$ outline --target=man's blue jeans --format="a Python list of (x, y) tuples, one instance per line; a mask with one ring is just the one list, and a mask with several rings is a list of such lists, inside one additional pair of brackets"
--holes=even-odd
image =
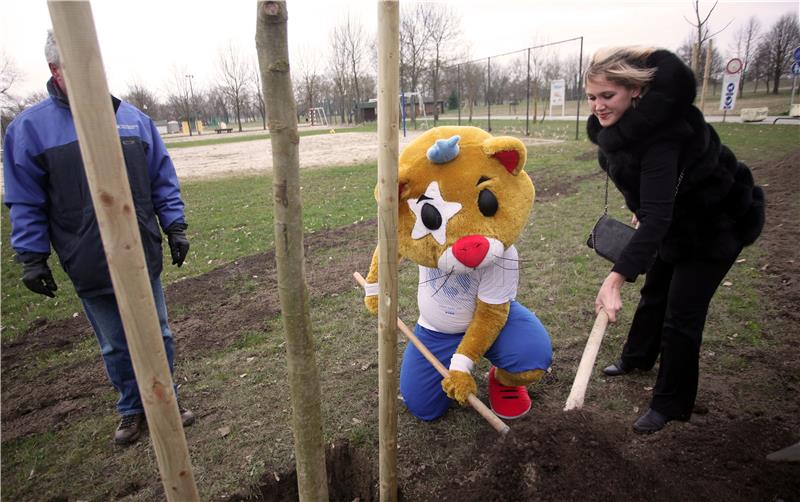
[[(97, 337), (109, 379), (120, 395), (116, 406), (121, 415), (139, 414), (144, 412), (121, 319), (114, 294), (109, 294), (90, 298), (81, 298), (85, 313), (93, 328)], [(159, 322), (170, 371), (172, 374), (174, 353), (173, 338), (168, 323), (166, 306), (161, 281), (157, 278), (151, 282)]]

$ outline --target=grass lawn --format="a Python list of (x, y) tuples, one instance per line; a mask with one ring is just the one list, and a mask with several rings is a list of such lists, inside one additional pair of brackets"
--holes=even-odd
[[(236, 341), (225, 348), (177, 360), (179, 374), (185, 377), (182, 394), (202, 412), (215, 410), (187, 432), (198, 487), (204, 499), (218, 498), (254, 483), (265, 473), (292, 465), (292, 437), (288, 427), (290, 412), (280, 317), (275, 315), (258, 328), (236, 333)], [(602, 210), (603, 184), (590, 142), (582, 140), (529, 148), (527, 169), (538, 189), (532, 216), (517, 245), (526, 266), (521, 273), (519, 301), (534, 310), (552, 335), (560, 380), (538, 397), (553, 401), (565, 399), (593, 317), (594, 295), (609, 266), (585, 247), (586, 234)], [(157, 485), (140, 486), (142, 477), (155, 476), (154, 456), (148, 440), (128, 449), (116, 449), (108, 443), (116, 419), (113, 412), (114, 393), (110, 386), (103, 394), (85, 397), (81, 421), (3, 442), (3, 498), (10, 500), (65, 496), (70, 499), (102, 500), (127, 495), (126, 486), (136, 486), (129, 499), (148, 500), (156, 498)], [(326, 440), (343, 438), (374, 451), (377, 444), (376, 371), (369, 365), (377, 360), (374, 320), (363, 309), (359, 293), (353, 289), (311, 298), (318, 363), (322, 372)], [(210, 272), (274, 247), (271, 178), (267, 175), (184, 182), (182, 188), (187, 209), (191, 250), (184, 266), (178, 269), (165, 262), (164, 283), (168, 285)], [(301, 171), (304, 229), (308, 235), (376, 217), (373, 194), (376, 172), (374, 164)], [(735, 286), (722, 288), (712, 304), (703, 351), (719, 352), (728, 347), (768, 345), (758, 288), (765, 278), (755, 264), (762, 251), (757, 244), (747, 249), (726, 279)], [(81, 311), (79, 303), (55, 256), (49, 260), (60, 290), (55, 300), (31, 293), (23, 285), (10, 248), (8, 212), (4, 205), (2, 211), (2, 341), (23, 340), (34, 323), (68, 318)], [(414, 459), (430, 454), (430, 476), (446, 472), (446, 459), (424, 445), (445, 445), (455, 459), (470, 454), (463, 437), (492, 432), (472, 411), (455, 410), (445, 419), (423, 426), (406, 412), (401, 412), (398, 424), (401, 444), (418, 450)], [(724, 142), (746, 163), (778, 158), (798, 148), (798, 128), (790, 125), (715, 124)], [(96, 343), (90, 337), (68, 349), (41, 354), (14, 378), (45, 373), (56, 375), (77, 363), (98, 361)], [(625, 288), (620, 326), (610, 329), (598, 361), (613, 359), (621, 344), (636, 301), (638, 286)], [(411, 326), (416, 318), (416, 270), (407, 263), (400, 270), (401, 316)], [(308, 273), (351, 252), (346, 246), (334, 254), (308, 254)], [(598, 406), (606, 410), (629, 409), (633, 404), (619, 397), (600, 396)], [(716, 361), (720, 371), (737, 371), (750, 363), (731, 356)], [(610, 208), (612, 216), (628, 219), (621, 196), (612, 190)], [(252, 294), (253, 283), (231, 281), (230, 296)], [(574, 124), (544, 124), (552, 134), (574, 135)], [(401, 465), (401, 482), (413, 482), (414, 471)], [(426, 493), (411, 491), (409, 500), (422, 499)], [(367, 232), (363, 240), (370, 241), (377, 232)]]

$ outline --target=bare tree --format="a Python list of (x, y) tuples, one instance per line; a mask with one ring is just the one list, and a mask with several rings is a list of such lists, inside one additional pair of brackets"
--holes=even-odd
[(156, 120), (161, 118), (161, 106), (155, 93), (146, 88), (143, 84), (135, 81), (128, 84), (128, 92), (122, 96), (122, 99), (132, 104)]
[(754, 81), (753, 94), (757, 93), (760, 80), (764, 80), (766, 84), (766, 88), (765, 92), (769, 93), (770, 71), (770, 48), (766, 39), (762, 37), (757, 45), (750, 73), (752, 76)]
[(262, 85), (260, 76), (260, 72), (255, 69), (252, 73), (254, 77), (253, 82), (255, 89), (256, 104), (258, 112), (262, 120), (262, 127), (265, 131), (267, 127), (266, 122), (266, 110), (264, 98), (262, 90)]
[(742, 60), (742, 67), (739, 91), (740, 98), (743, 93), (748, 71), (756, 50), (759, 39), (760, 23), (756, 17), (751, 16), (746, 23), (738, 28), (735, 33), (733, 52)]
[(172, 78), (168, 85), (166, 95), (166, 102), (167, 114), (179, 120), (184, 120), (189, 121), (194, 114), (194, 106), (188, 81), (186, 69), (173, 66), (172, 71)]
[[(700, 55), (703, 53), (704, 43), (708, 40), (726, 29), (731, 24), (732, 20), (727, 23), (723, 28), (713, 33), (712, 34), (709, 24), (711, 16), (718, 3), (719, 0), (716, 0), (713, 5), (706, 14), (701, 14), (700, 9), (700, 0), (693, 0), (694, 11), (696, 20), (696, 24), (685, 18), (687, 22), (695, 28), (696, 32), (696, 36), (695, 43), (698, 49), (698, 59), (704, 60)], [(695, 75), (700, 75), (700, 70), (698, 60), (692, 59), (690, 64)]]
[[(430, 46), (429, 41), (431, 33), (427, 24), (434, 4), (424, 3), (411, 4), (410, 9), (403, 9), (405, 4), (401, 6), (400, 32), (400, 57), (401, 91), (418, 92), (423, 72), (426, 68), (429, 55)], [(412, 110), (411, 117), (412, 125), (416, 128), (416, 114), (417, 104), (412, 94), (411, 99)]]
[(229, 42), (228, 46), (219, 52), (219, 67), (221, 82), (221, 88), (228, 98), (232, 106), (237, 121), (239, 133), (242, 131), (242, 123), (241, 119), (243, 102), (246, 94), (246, 88), (248, 83), (252, 81), (251, 74), (251, 66), (244, 61), (239, 52), (234, 46), (232, 42)]
[(431, 83), (434, 105), (434, 125), (438, 123), (439, 110), (438, 106), (440, 90), (440, 71), (447, 61), (448, 46), (460, 36), (460, 19), (453, 9), (447, 5), (430, 3), (425, 5), (429, 6), (429, 10), (425, 19), (425, 28), (428, 33), (428, 38), (431, 49)]
[(791, 50), (800, 44), (800, 24), (795, 14), (791, 13), (782, 15), (765, 36), (764, 41), (768, 49), (768, 70), (771, 74), (772, 84), (773, 82), (772, 93), (778, 94), (780, 77), (789, 70), (789, 63), (792, 58)]
[[(321, 63), (318, 53), (309, 48), (305, 48), (299, 52), (297, 61), (294, 66), (297, 70), (294, 77), (297, 81), (297, 91), (300, 97), (299, 103), (303, 103), (298, 107), (301, 114), (304, 111), (308, 118), (310, 109), (315, 107), (319, 98), (318, 94), (322, 79), (322, 76), (319, 70)], [(313, 114), (310, 118), (313, 122)]]
[(348, 59), (347, 54), (347, 49), (344, 38), (342, 34), (342, 30), (337, 27), (332, 30), (329, 35), (330, 39), (331, 55), (328, 64), (328, 70), (334, 91), (334, 100), (336, 104), (341, 123), (346, 123), (346, 114), (348, 99), (348, 76), (347, 63)]
[[(361, 83), (359, 77), (364, 73), (363, 68), (369, 45), (363, 26), (348, 14), (345, 21), (333, 28), (331, 35), (332, 47), (334, 56), (335, 74), (334, 79), (338, 88), (342, 90), (342, 116), (343, 120), (346, 110), (353, 110), (362, 99)], [(359, 112), (355, 120), (361, 122), (361, 116)]]
[(286, 2), (258, 2), (256, 37), (257, 52), (269, 119), (274, 168), (273, 195), (275, 242), (275, 254), (278, 288), (287, 347), (287, 366), (292, 408), (292, 418), (299, 501), (326, 501), (328, 496), (319, 374), (317, 367), (304, 263), (302, 208), (300, 197), (298, 137), (296, 107), (293, 99), (288, 49)]
[(0, 98), (4, 100), (9, 99), (11, 89), (16, 81), (22, 76), (14, 60), (3, 51), (0, 54)]
[(473, 118), (473, 108), (480, 98), (482, 90), (485, 88), (486, 60), (479, 61), (460, 65), (460, 69), (462, 85), (462, 101), (466, 100), (465, 106), (468, 106), (468, 121), (471, 122)]

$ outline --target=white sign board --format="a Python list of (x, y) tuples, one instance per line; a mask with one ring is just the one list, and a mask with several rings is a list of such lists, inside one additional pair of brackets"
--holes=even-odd
[(720, 106), (720, 111), (729, 111), (734, 109), (738, 92), (738, 89), (740, 77), (739, 73), (733, 74), (726, 73), (724, 76)]
[(736, 58), (732, 58), (727, 63), (725, 69), (721, 99), (720, 104), (720, 110), (726, 112), (734, 109), (740, 80), (740, 74), (743, 68), (742, 60)]
[(564, 106), (565, 90), (565, 80), (561, 79), (562, 80), (555, 80), (551, 81), (550, 100), (550, 104), (554, 106)]
[(550, 114), (552, 117), (552, 112), (553, 106), (562, 106), (562, 111), (561, 115), (564, 116), (565, 98), (565, 80), (561, 79), (551, 81), (550, 100)]

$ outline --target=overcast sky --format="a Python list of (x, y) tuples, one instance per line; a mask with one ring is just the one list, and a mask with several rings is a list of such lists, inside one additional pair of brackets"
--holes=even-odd
[[(187, 74), (193, 74), (195, 89), (205, 89), (217, 81), (219, 51), (231, 44), (255, 60), (255, 0), (137, 0), (129, 3), (116, 0), (92, 0), (92, 9), (111, 91), (118, 95), (125, 94), (130, 83), (137, 82), (155, 91), (163, 98), (171, 81)], [(630, 1), (526, 0), (445, 0), (460, 16), (463, 37), (473, 59), (513, 51), (534, 45), (583, 36), (585, 53), (606, 45), (642, 44), (675, 49), (693, 30), (686, 19), (695, 20), (691, 0)], [(43, 89), (49, 75), (43, 52), (46, 31), (51, 25), (46, 0), (0, 0), (0, 49), (14, 61), (22, 76), (12, 89), (14, 95), (25, 95)], [(374, 35), (377, 18), (375, 0), (288, 0), (290, 57), (296, 58), (301, 54), (326, 55), (330, 29), (350, 15), (360, 20), (368, 33)], [(757, 16), (765, 30), (786, 12), (799, 16), (799, 0), (759, 1), (720, 1), (711, 18), (712, 31), (716, 31), (733, 21), (714, 41), (727, 57), (735, 30), (751, 16)], [(701, 11), (706, 12), (714, 3), (710, 0), (701, 0)]]

